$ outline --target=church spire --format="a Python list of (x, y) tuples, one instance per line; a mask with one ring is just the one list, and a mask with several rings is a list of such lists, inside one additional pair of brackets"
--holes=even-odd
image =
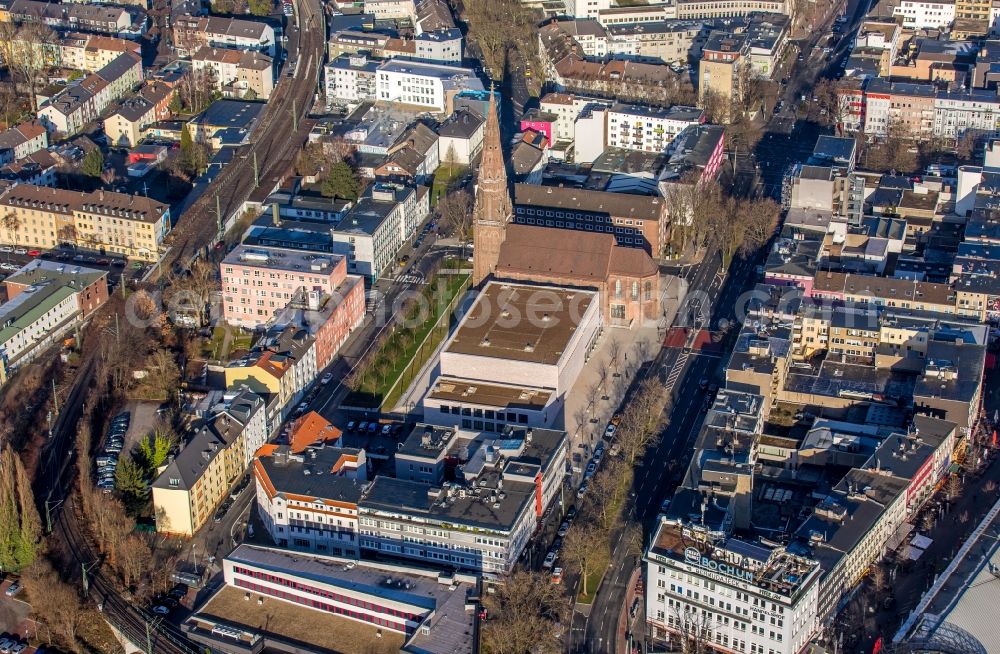
[(500, 247), (505, 238), (505, 229), (512, 216), (511, 204), (508, 190), (506, 169), (502, 148), (496, 96), (491, 85), (489, 107), (484, 131), (483, 150), (480, 163), (473, 218), (474, 226), (474, 266), (473, 283), (478, 286), (494, 272), (499, 256)]

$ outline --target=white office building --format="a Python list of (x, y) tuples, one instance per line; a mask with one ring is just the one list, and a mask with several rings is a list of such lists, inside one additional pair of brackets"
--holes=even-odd
[(820, 570), (816, 561), (796, 555), (781, 547), (770, 548), (733, 538), (711, 541), (696, 527), (687, 527), (663, 518), (660, 523), (645, 557), (647, 573), (646, 592), (647, 619), (658, 641), (673, 635), (698, 633), (713, 651), (741, 654), (798, 654), (817, 632), (816, 615)]
[(377, 100), (419, 107), (435, 112), (450, 113), (454, 96), (463, 91), (481, 91), (485, 90), (481, 82), (472, 69), (428, 63), (421, 63), (394, 59), (386, 62), (379, 67), (377, 73)]
[(365, 55), (344, 55), (338, 57), (324, 67), (325, 92), (328, 104), (349, 103), (355, 103), (367, 100), (374, 100), (376, 96), (376, 76), (379, 62), (369, 60)]
[(922, 29), (934, 29), (945, 28), (951, 25), (955, 18), (955, 1), (948, 1), (902, 0), (893, 10), (893, 16), (903, 16), (903, 28)]

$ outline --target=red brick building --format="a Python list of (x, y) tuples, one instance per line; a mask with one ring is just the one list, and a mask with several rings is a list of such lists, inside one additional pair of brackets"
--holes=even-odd
[(562, 229), (513, 224), (506, 227), (506, 237), (501, 247), (495, 274), (496, 279), (594, 289), (600, 294), (602, 319), (606, 325), (627, 326), (639, 321), (658, 321), (662, 314), (659, 267), (646, 251), (640, 248), (619, 246), (612, 234), (587, 232), (568, 234)]

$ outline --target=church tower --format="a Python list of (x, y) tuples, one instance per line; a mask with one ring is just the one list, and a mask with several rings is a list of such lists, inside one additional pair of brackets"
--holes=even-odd
[(473, 214), (474, 248), (473, 284), (478, 287), (496, 270), (501, 245), (506, 237), (506, 226), (512, 216), (511, 202), (509, 197), (506, 171), (501, 144), (500, 130), (495, 95), (491, 90), (489, 106), (484, 133), (483, 147)]

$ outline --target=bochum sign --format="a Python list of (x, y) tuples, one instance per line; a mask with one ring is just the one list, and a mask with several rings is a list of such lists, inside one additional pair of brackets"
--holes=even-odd
[(721, 561), (714, 557), (705, 556), (697, 548), (689, 547), (684, 550), (684, 557), (686, 562), (712, 572), (722, 574), (743, 581), (753, 583), (754, 579), (754, 572), (748, 568), (758, 567), (760, 563), (734, 553), (723, 550), (714, 551), (719, 557), (732, 560), (731, 562), (726, 560)]

